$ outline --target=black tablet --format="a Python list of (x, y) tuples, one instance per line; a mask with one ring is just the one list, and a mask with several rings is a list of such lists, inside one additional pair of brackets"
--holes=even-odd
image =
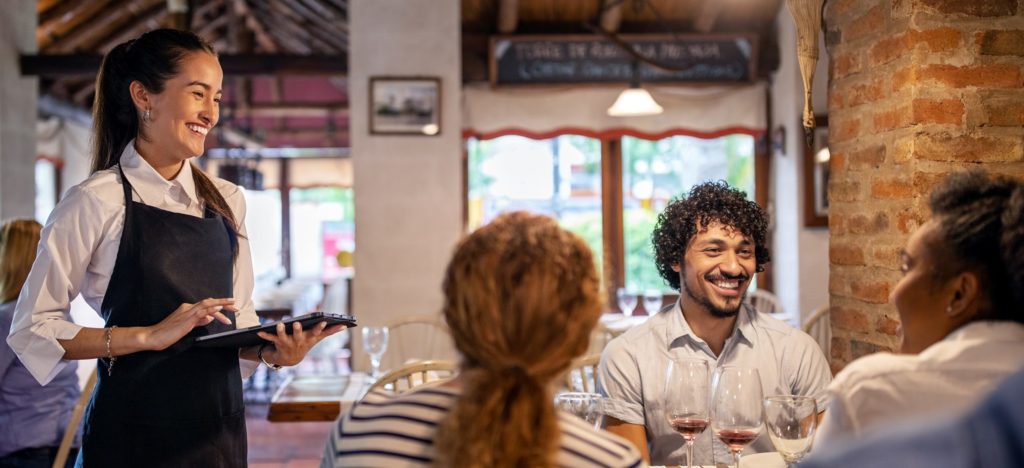
[(293, 328), (293, 323), (298, 322), (302, 324), (303, 330), (307, 330), (321, 322), (327, 322), (328, 326), (339, 324), (343, 324), (351, 328), (357, 326), (355, 318), (350, 316), (320, 312), (314, 312), (309, 314), (246, 328), (233, 330), (197, 337), (194, 342), (195, 346), (206, 347), (218, 347), (243, 348), (269, 342), (256, 335), (260, 331), (276, 334), (276, 328), (279, 323), (284, 323), (286, 332), (291, 335)]

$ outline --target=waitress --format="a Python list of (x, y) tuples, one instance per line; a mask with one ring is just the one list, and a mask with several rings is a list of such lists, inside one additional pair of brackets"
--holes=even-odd
[[(119, 45), (107, 53), (98, 76), (94, 109), (94, 157), (91, 177), (69, 190), (42, 230), (39, 252), (18, 303), (8, 342), (33, 376), (44, 385), (76, 359), (99, 358), (99, 380), (89, 405), (77, 466), (96, 467), (178, 466), (245, 467), (247, 454), (242, 378), (251, 374), (260, 361), (274, 368), (297, 364), (315, 343), (344, 328), (322, 323), (304, 332), (297, 323), (291, 336), (280, 326), (275, 334), (262, 334), (269, 344), (240, 350), (191, 347), (193, 337), (258, 324), (251, 298), (253, 279), (250, 250), (244, 228), (245, 200), (238, 186), (207, 175), (187, 160), (203, 154), (206, 135), (218, 121), (223, 73), (213, 48), (193, 33), (161, 28)], [(80, 293), (105, 320), (105, 328), (84, 328), (70, 322), (69, 302)]]

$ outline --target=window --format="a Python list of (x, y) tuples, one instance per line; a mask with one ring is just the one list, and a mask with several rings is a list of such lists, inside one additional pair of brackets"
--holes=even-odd
[(293, 278), (318, 278), (325, 284), (331, 284), (341, 273), (341, 268), (338, 264), (337, 256), (340, 251), (352, 252), (355, 247), (354, 224), (354, 210), (352, 189), (335, 187), (319, 187), (303, 189), (295, 188), (290, 190), (291, 272)]
[(467, 179), (467, 227), (472, 230), (486, 223), (502, 212), (520, 209), (549, 215), (586, 240), (594, 252), (605, 277), (606, 289), (612, 292), (623, 286), (639, 294), (652, 289), (674, 294), (657, 272), (651, 242), (651, 235), (658, 215), (671, 200), (685, 194), (693, 185), (710, 180), (724, 180), (764, 205), (764, 188), (756, 183), (766, 172), (763, 165), (768, 156), (756, 153), (755, 137), (747, 134), (731, 134), (713, 138), (674, 136), (658, 140), (649, 140), (625, 136), (604, 141), (577, 135), (564, 135), (542, 141), (518, 136), (503, 136), (488, 140), (469, 139), (468, 144)]
[(471, 231), (488, 222), (503, 212), (525, 210), (549, 216), (557, 220), (564, 228), (581, 236), (595, 253), (598, 266), (602, 261), (602, 254), (601, 149), (599, 140), (575, 135), (565, 135), (545, 140), (535, 140), (517, 136), (506, 136), (488, 140), (470, 139), (469, 144), (468, 226)]

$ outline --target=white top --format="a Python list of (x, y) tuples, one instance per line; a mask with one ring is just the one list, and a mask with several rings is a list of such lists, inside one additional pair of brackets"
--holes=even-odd
[[(57, 340), (73, 339), (82, 327), (72, 322), (70, 316), (70, 303), (79, 293), (94, 310), (100, 310), (116, 260), (123, 228), (125, 207), (121, 178), (117, 167), (93, 173), (86, 181), (69, 189), (52, 213), (42, 231), (37, 257), (19, 297), (10, 334), (7, 341), (30, 372), (44, 386), (68, 364), (62, 358), (64, 350)], [(187, 160), (174, 180), (166, 180), (136, 152), (133, 139), (121, 154), (120, 163), (133, 189), (133, 199), (149, 206), (181, 214), (202, 217), (204, 208), (197, 198), (191, 167)], [(242, 190), (238, 186), (211, 176), (239, 223), (238, 254), (233, 270), (233, 292), (238, 310), (236, 327), (242, 328), (260, 324), (251, 298), (254, 284), (250, 247), (245, 235), (246, 206)], [(241, 360), (243, 378), (251, 375), (258, 363)]]
[(815, 442), (815, 446), (824, 446), (844, 436), (865, 434), (871, 427), (887, 422), (900, 422), (913, 417), (954, 414), (971, 408), (1001, 381), (1024, 366), (1024, 325), (1006, 321), (979, 321), (965, 325), (917, 355), (900, 355), (888, 353), (878, 353), (861, 358), (851, 363), (838, 374), (829, 389), (831, 403)]
[[(678, 301), (673, 307), (664, 310), (611, 341), (602, 354), (598, 375), (598, 391), (607, 397), (604, 413), (626, 423), (644, 425), (652, 464), (686, 465), (686, 454), (683, 438), (670, 427), (665, 417), (663, 397), (667, 367), (670, 356), (707, 360), (711, 374), (718, 366), (738, 366), (756, 368), (760, 376), (763, 395), (798, 395), (815, 397), (820, 410), (828, 403), (827, 388), (832, 375), (829, 366), (817, 343), (806, 334), (744, 304), (738, 315), (733, 333), (726, 341), (720, 356), (715, 356), (706, 342), (694, 334), (685, 319)], [(731, 463), (732, 457), (726, 446), (714, 436), (712, 427), (696, 438), (694, 449), (694, 464)], [(774, 451), (773, 446), (764, 432), (746, 449), (746, 453)]]
[[(433, 441), (438, 426), (460, 396), (460, 388), (428, 384), (398, 396), (379, 390), (369, 394), (336, 421), (328, 438), (321, 467), (432, 467), (436, 451)], [(631, 467), (644, 466), (639, 453), (629, 442), (611, 433), (594, 429), (591, 425), (572, 415), (558, 411), (561, 434), (560, 446), (555, 465), (565, 467)]]

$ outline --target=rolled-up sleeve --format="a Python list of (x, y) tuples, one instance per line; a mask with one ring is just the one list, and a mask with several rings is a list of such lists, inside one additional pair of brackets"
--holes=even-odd
[(35, 379), (45, 385), (69, 363), (63, 359), (65, 351), (58, 340), (69, 340), (75, 337), (82, 327), (73, 323), (70, 316), (70, 303), (79, 293), (94, 251), (101, 241), (104, 229), (110, 227), (96, 221), (116, 219), (107, 213), (110, 209), (91, 193), (76, 186), (70, 190), (54, 210), (42, 231), (35, 261), (20, 294), (7, 342)]
[(605, 414), (629, 424), (645, 425), (645, 421), (640, 371), (635, 358), (626, 347), (623, 336), (610, 341), (601, 355), (597, 383), (598, 392), (605, 397)]
[(800, 331), (795, 331), (787, 341), (787, 350), (782, 360), (783, 365), (789, 367), (785, 375), (790, 376), (790, 387), (793, 395), (814, 397), (819, 411), (824, 411), (829, 407), (830, 395), (828, 389), (832, 379), (831, 369), (820, 347), (811, 337)]

